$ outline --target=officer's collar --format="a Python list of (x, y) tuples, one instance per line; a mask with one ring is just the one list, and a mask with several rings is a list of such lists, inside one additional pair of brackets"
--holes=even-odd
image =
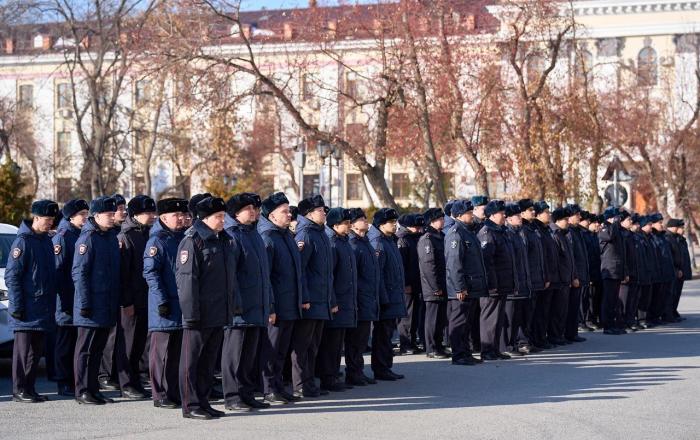
[(194, 224), (193, 227), (198, 233), (202, 239), (206, 240), (217, 239), (219, 238), (219, 234), (218, 234), (204, 223), (201, 219), (197, 219)]

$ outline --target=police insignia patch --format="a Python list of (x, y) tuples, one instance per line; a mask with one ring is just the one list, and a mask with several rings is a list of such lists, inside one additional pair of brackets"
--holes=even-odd
[(381, 251), (377, 249), (375, 252), (376, 257), (379, 257), (381, 253)]
[(180, 262), (181, 264), (185, 264), (188, 261), (189, 253), (187, 250), (182, 250), (180, 254)]
[(150, 257), (154, 257), (157, 253), (158, 250), (157, 247), (153, 246), (149, 248), (149, 255)]
[(451, 242), (451, 246), (453, 249), (457, 247), (458, 242), (455, 240)]
[(488, 243), (489, 242), (483, 241), (481, 243), (481, 247), (482, 249), (486, 247)]
[(122, 241), (118, 241), (119, 248), (122, 249), (123, 247), (123, 243)]
[(303, 241), (298, 241), (297, 244), (299, 250), (302, 251), (305, 245), (305, 242)]
[(428, 255), (431, 251), (431, 249), (430, 245), (426, 245), (425, 248), (426, 255), (427, 253)]
[(84, 255), (87, 252), (88, 248), (86, 244), (81, 244), (79, 247), (79, 253), (80, 255)]
[(12, 257), (15, 259), (19, 258), (20, 254), (21, 256), (22, 250), (19, 248), (14, 248), (12, 252)]
[(62, 249), (61, 245), (57, 244), (55, 245), (54, 246), (54, 253), (55, 255), (59, 255), (60, 254)]

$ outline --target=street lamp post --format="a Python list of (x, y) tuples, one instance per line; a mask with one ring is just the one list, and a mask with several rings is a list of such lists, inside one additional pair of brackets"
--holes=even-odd
[(299, 189), (299, 202), (304, 198), (304, 170), (306, 162), (306, 148), (305, 143), (301, 142), (294, 147), (295, 150), (294, 159), (295, 166), (299, 169), (300, 176), (298, 185)]
[(328, 157), (328, 198), (327, 202), (329, 207), (331, 207), (332, 201), (332, 186), (333, 182), (332, 177), (333, 158), (339, 163), (342, 158), (342, 151), (334, 145), (325, 141), (319, 141), (317, 144), (317, 152), (321, 160), (322, 165)]

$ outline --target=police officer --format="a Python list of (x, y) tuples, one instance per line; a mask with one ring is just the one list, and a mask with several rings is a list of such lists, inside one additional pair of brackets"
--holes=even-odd
[(590, 283), (587, 248), (583, 235), (581, 223), (582, 217), (582, 211), (579, 205), (575, 204), (569, 204), (566, 208), (569, 214), (568, 221), (568, 232), (567, 237), (573, 253), (574, 261), (574, 280), (569, 293), (568, 310), (566, 319), (564, 336), (568, 342), (582, 342), (586, 340), (578, 335), (579, 325), (579, 317), (581, 306), (581, 298), (587, 294)]
[(228, 323), (225, 329), (222, 356), (222, 371), (225, 408), (233, 411), (246, 412), (256, 409), (268, 408), (270, 403), (258, 402), (253, 396), (259, 375), (258, 362), (258, 349), (262, 332), (269, 324), (275, 324), (274, 298), (270, 284), (270, 270), (264, 243), (257, 231), (255, 224), (257, 217), (256, 207), (261, 205), (260, 197), (251, 193), (241, 193), (233, 196), (226, 202), (227, 212), (231, 219), (231, 225), (226, 228), (226, 232), (231, 236), (234, 248), (233, 259), (228, 262), (228, 270), (233, 270), (236, 278), (236, 288), (234, 292), (237, 298), (235, 302), (239, 307), (234, 312), (233, 320)]
[(566, 325), (568, 316), (570, 291), (571, 287), (580, 285), (575, 274), (575, 264), (572, 246), (569, 237), (568, 222), (571, 212), (566, 208), (555, 208), (551, 215), (552, 224), (550, 225), (552, 237), (556, 246), (556, 252), (555, 257), (558, 262), (558, 274), (552, 280), (553, 293), (552, 294), (548, 332), (549, 343), (553, 345), (566, 345), (570, 343), (565, 337)]
[(424, 212), (423, 216), (425, 225), (425, 232), (421, 237), (418, 243), (418, 253), (420, 277), (422, 288), (422, 296), (425, 306), (425, 349), (427, 358), (445, 359), (449, 357), (445, 352), (443, 345), (443, 334), (447, 319), (447, 297), (445, 251), (444, 244), (445, 236), (442, 231), (444, 226), (444, 211), (439, 208), (430, 208)]
[(197, 218), (197, 214), (198, 215), (196, 206), (200, 201), (213, 196), (207, 192), (205, 193), (201, 193), (193, 195), (188, 202), (188, 210), (194, 222)]
[(664, 319), (670, 322), (678, 322), (682, 321), (677, 309), (683, 287), (685, 281), (692, 279), (692, 273), (690, 265), (690, 257), (686, 240), (683, 235), (684, 229), (684, 221), (681, 219), (668, 219), (666, 226), (667, 231), (666, 237), (671, 246), (674, 266), (676, 276), (674, 282), (672, 294), (668, 300)]
[(476, 234), (480, 231), (482, 227), (485, 220), (487, 219), (488, 215), (485, 213), (486, 207), (489, 201), (489, 197), (484, 195), (476, 195), (471, 198), (471, 202), (473, 207), (473, 222), (471, 226), (472, 231)]
[(591, 214), (586, 239), (589, 261), (590, 289), (589, 302), (582, 304), (585, 326), (588, 331), (592, 331), (602, 328), (600, 324), (600, 312), (602, 300), (602, 284), (601, 259), (598, 233), (603, 222), (603, 217), (599, 215)]
[(534, 203), (531, 199), (522, 199), (518, 201), (522, 223), (521, 233), (525, 240), (526, 260), (531, 288), (531, 295), (528, 306), (529, 310), (528, 315), (528, 321), (526, 324), (526, 332), (529, 342), (529, 346), (520, 350), (532, 353), (542, 350), (537, 344), (544, 342), (537, 340), (533, 331), (533, 324), (535, 316), (536, 305), (541, 298), (546, 298), (550, 282), (547, 267), (547, 262), (544, 256), (543, 239), (539, 228), (536, 223), (536, 219)]
[(341, 207), (329, 209), (326, 222), (326, 233), (330, 241), (333, 257), (333, 287), (339, 311), (333, 315), (333, 319), (327, 322), (324, 327), (317, 360), (317, 373), (320, 378), (321, 388), (330, 391), (341, 391), (353, 387), (337, 381), (342, 354), (343, 342), (345, 338), (346, 330), (357, 326), (357, 265), (353, 250), (349, 243), (348, 235), (350, 230), (350, 211)]
[(175, 273), (178, 246), (184, 237), (184, 216), (189, 213), (187, 200), (175, 198), (166, 198), (158, 201), (156, 206), (158, 219), (150, 230), (150, 235), (143, 256), (143, 276), (148, 285), (148, 328), (150, 335), (149, 360), (149, 369), (153, 403), (156, 408), (172, 409), (179, 408), (180, 398), (178, 374), (182, 339), (182, 315), (179, 303)]
[(120, 318), (117, 324), (117, 333), (115, 343), (118, 377), (122, 396), (131, 399), (141, 399), (150, 397), (141, 385), (139, 364), (146, 346), (148, 323), (148, 286), (143, 275), (144, 253), (149, 236), (150, 228), (155, 219), (156, 205), (153, 199), (144, 195), (137, 195), (127, 203), (127, 217), (121, 225), (121, 230), (118, 236), (121, 260), (120, 265), (121, 283), (120, 306)]
[(288, 199), (283, 192), (277, 192), (262, 201), (261, 211), (262, 215), (257, 227), (265, 246), (270, 269), (270, 282), (274, 298), (276, 321), (267, 325), (267, 332), (262, 334), (263, 341), (262, 348), (263, 381), (265, 400), (270, 403), (285, 404), (299, 399), (285, 389), (283, 381), (283, 371), (291, 343), (295, 322), (301, 318), (303, 309), (311, 307), (309, 303), (303, 304), (301, 257), (293, 236), (288, 229), (292, 218)]
[[(99, 379), (101, 389), (110, 391), (120, 389), (117, 367), (117, 354), (115, 348), (117, 333), (117, 326), (115, 325), (110, 331), (103, 351), (103, 355), (100, 366)], [(114, 215), (114, 224), (110, 231), (116, 236), (121, 232), (121, 226), (128, 216), (126, 208), (127, 203), (125, 198), (120, 193), (114, 193), (111, 197), (116, 203), (117, 209)]]
[(633, 215), (626, 211), (622, 211), (620, 224), (622, 228), (621, 231), (625, 247), (625, 258), (629, 280), (625, 283), (621, 283), (619, 294), (619, 305), (617, 311), (616, 323), (618, 329), (628, 329), (632, 331), (636, 331), (636, 316), (639, 300), (640, 289), (639, 288), (639, 280), (640, 276), (639, 271), (641, 262), (638, 262), (633, 229), (634, 225)]
[(475, 233), (470, 230), (473, 219), (473, 206), (470, 200), (457, 200), (452, 207), (452, 213), (456, 221), (445, 237), (446, 284), (447, 288), (449, 333), (452, 353), (452, 365), (474, 365), (482, 361), (473, 358), (469, 343), (474, 321), (478, 321), (477, 306), (479, 299), (488, 296), (488, 282), (479, 240)]
[(59, 210), (55, 202), (48, 200), (34, 201), (31, 207), (32, 218), (21, 223), (17, 237), (12, 244), (5, 271), (5, 282), (8, 290), (10, 323), (14, 331), (14, 341), (12, 363), (13, 390), (13, 401), (25, 403), (34, 403), (49, 400), (46, 396), (38, 395), (35, 389), (35, 381), (39, 362), (44, 350), (46, 333), (53, 330), (56, 301), (56, 272), (52, 242), (48, 235), (55, 217)]
[(73, 311), (74, 285), (71, 274), (76, 241), (80, 234), (81, 229), (87, 220), (89, 213), (89, 206), (85, 200), (75, 199), (66, 202), (62, 210), (63, 218), (60, 222), (56, 233), (52, 238), (57, 274), (57, 299), (55, 319), (57, 325), (55, 347), (55, 369), (59, 396), (75, 396), (74, 383), (73, 359), (77, 334), (76, 329), (73, 325)]
[(119, 306), (120, 284), (120, 260), (118, 240), (114, 231), (114, 219), (117, 208), (115, 199), (103, 196), (93, 200), (90, 205), (91, 216), (83, 227), (75, 246), (72, 274), (75, 290), (73, 313), (74, 325), (78, 327), (74, 361), (75, 369), (75, 399), (82, 404), (103, 404), (113, 402), (99, 392), (98, 374), (103, 353), (110, 331), (116, 325)]
[(235, 309), (241, 306), (234, 304), (235, 277), (234, 264), (234, 248), (231, 237), (224, 231), (224, 224), (226, 205), (221, 198), (207, 197), (196, 204), (196, 219), (192, 227), (187, 230), (179, 246), (176, 264), (176, 281), (183, 324), (182, 346), (180, 360), (179, 380), (183, 417), (194, 419), (206, 420), (224, 415), (224, 412), (212, 408), (208, 400), (212, 387), (215, 362), (220, 352), (224, 326), (231, 322)]
[(457, 200), (450, 200), (445, 204), (444, 209), (444, 220), (443, 233), (446, 234), (454, 223), (455, 220), (452, 216), (451, 209), (454, 204)]
[(302, 312), (302, 319), (295, 324), (292, 345), (292, 371), (294, 392), (297, 397), (316, 397), (327, 394), (328, 391), (319, 389), (315, 383), (315, 365), (324, 325), (338, 309), (333, 289), (333, 256), (330, 241), (324, 230), (328, 210), (321, 195), (315, 195), (299, 202), (299, 217), (295, 239), (301, 253), (303, 294), (303, 303), (310, 303), (309, 307)]
[(531, 309), (530, 297), (531, 293), (531, 285), (529, 269), (527, 258), (527, 240), (522, 225), (522, 220), (520, 214), (520, 207), (518, 203), (508, 203), (505, 210), (506, 220), (506, 233), (512, 245), (514, 253), (513, 258), (516, 269), (518, 289), (508, 294), (505, 306), (505, 319), (503, 325), (501, 351), (510, 356), (520, 356), (530, 353), (530, 345), (528, 337), (528, 325), (530, 321)]
[(505, 202), (501, 200), (490, 200), (485, 208), (484, 213), (487, 217), (477, 235), (481, 245), (484, 264), (487, 274), (488, 296), (480, 299), (481, 312), (480, 319), (481, 359), (488, 360), (509, 359), (510, 356), (500, 351), (501, 337), (505, 315), (505, 305), (507, 296), (518, 291), (518, 280), (513, 247), (510, 237), (506, 233), (505, 222), (506, 216), (505, 212), (506, 206)]
[(625, 246), (620, 224), (621, 217), (619, 208), (614, 207), (608, 207), (603, 214), (605, 221), (598, 235), (600, 245), (602, 282), (601, 321), (605, 334), (616, 335), (626, 333), (625, 330), (616, 328), (615, 320), (619, 289), (622, 282), (627, 283), (629, 278), (625, 256)]
[(375, 212), (373, 219), (373, 224), (368, 233), (368, 237), (376, 253), (379, 262), (380, 276), (379, 296), (380, 300), (380, 313), (379, 320), (374, 323), (372, 338), (372, 368), (375, 380), (394, 381), (405, 377), (392, 371), (393, 363), (393, 351), (391, 341), (393, 333), (396, 328), (396, 320), (403, 318), (407, 315), (403, 297), (405, 284), (404, 271), (400, 253), (397, 246), (395, 233), (397, 228), (398, 213), (392, 208), (382, 208)]
[(399, 321), (398, 325), (399, 337), (399, 354), (414, 354), (422, 352), (417, 343), (418, 336), (424, 343), (423, 331), (419, 329), (423, 322), (424, 308), (421, 291), (421, 284), (418, 257), (418, 242), (422, 234), (423, 217), (415, 214), (404, 214), (397, 219), (400, 226), (396, 234), (398, 238), (397, 242), (402, 259), (405, 276), (404, 299), (407, 311), (407, 316)]
[(666, 313), (668, 301), (668, 297), (672, 294), (675, 280), (677, 279), (677, 273), (674, 266), (671, 246), (666, 236), (663, 221), (663, 216), (659, 213), (655, 213), (651, 215), (652, 225), (652, 236), (655, 246), (660, 269), (658, 282), (654, 284), (649, 312), (647, 319), (651, 324), (658, 325), (668, 324)]
[(559, 252), (557, 244), (552, 236), (550, 226), (551, 214), (549, 205), (543, 201), (536, 201), (533, 206), (535, 215), (532, 223), (539, 233), (541, 240), (546, 270), (546, 281), (549, 283), (544, 291), (538, 292), (534, 303), (533, 318), (531, 328), (531, 337), (535, 346), (545, 349), (554, 347), (548, 342), (548, 337), (547, 332), (550, 320), (550, 311), (552, 303), (552, 296), (559, 291), (559, 286), (553, 285), (560, 279), (559, 270)]
[(649, 309), (653, 294), (654, 284), (660, 281), (661, 274), (661, 263), (657, 255), (656, 246), (653, 237), (652, 219), (651, 216), (642, 216), (639, 221), (640, 226), (639, 241), (641, 248), (640, 256), (641, 260), (645, 262), (644, 268), (647, 274), (646, 283), (641, 283), (640, 290), (640, 298), (637, 312), (639, 329), (646, 329), (654, 326), (647, 319), (649, 315)]
[(364, 362), (363, 353), (368, 345), (372, 321), (378, 321), (380, 312), (379, 293), (381, 279), (379, 263), (376, 253), (367, 236), (369, 225), (364, 211), (360, 208), (352, 208), (350, 214), (351, 230), (349, 234), (349, 243), (355, 256), (357, 269), (357, 295), (358, 317), (357, 327), (346, 329), (345, 344), (345, 383), (352, 386), (364, 386), (368, 384), (376, 384), (375, 380), (364, 374)]

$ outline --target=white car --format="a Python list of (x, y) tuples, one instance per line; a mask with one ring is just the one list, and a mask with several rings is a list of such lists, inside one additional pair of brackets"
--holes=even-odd
[(9, 324), (9, 314), (8, 310), (9, 302), (6, 285), (4, 279), (5, 268), (11, 248), (13, 242), (17, 235), (18, 228), (12, 225), (0, 223), (0, 357), (7, 357), (11, 355), (14, 336)]

